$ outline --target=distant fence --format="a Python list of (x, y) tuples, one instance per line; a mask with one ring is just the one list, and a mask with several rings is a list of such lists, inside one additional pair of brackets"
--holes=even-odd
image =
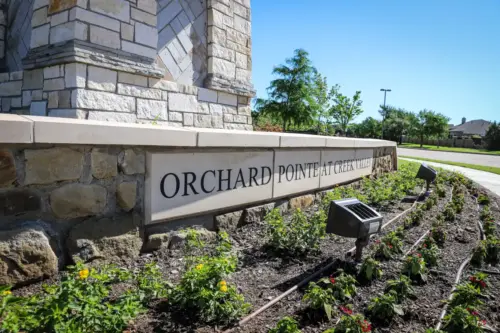
[[(477, 149), (486, 149), (486, 144), (483, 139), (481, 143), (480, 140), (467, 139), (451, 138), (452, 139), (424, 139), (423, 141), (424, 145), (432, 145), (446, 147), (474, 148)], [(411, 138), (403, 137), (403, 143), (409, 143), (420, 144), (420, 139), (416, 138)]]

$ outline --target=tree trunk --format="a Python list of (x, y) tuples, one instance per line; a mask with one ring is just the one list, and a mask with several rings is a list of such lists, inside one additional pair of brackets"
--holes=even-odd
[(286, 128), (287, 122), (286, 120), (283, 120), (283, 132), (286, 132)]
[(421, 135), (420, 140), (420, 148), (424, 147), (423, 146), (423, 139), (424, 139), (423, 135)]

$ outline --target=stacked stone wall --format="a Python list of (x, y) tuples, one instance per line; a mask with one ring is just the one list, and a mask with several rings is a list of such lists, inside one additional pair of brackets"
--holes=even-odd
[[(278, 207), (284, 212), (298, 208), (305, 208), (322, 199), (324, 191), (282, 199), (257, 206), (242, 207), (237, 210), (225, 210), (185, 219), (144, 227), (144, 203), (146, 163), (144, 147), (51, 145), (3, 145), (0, 150), (0, 283), (24, 283), (56, 274), (65, 265), (81, 260), (91, 263), (123, 263), (138, 258), (142, 252), (175, 246), (182, 236), (177, 229), (189, 226), (196, 226), (211, 230), (233, 230), (241, 225), (261, 221), (270, 209)], [(390, 162), (394, 147), (374, 149), (374, 173), (390, 172), (395, 166)], [(155, 151), (170, 151), (167, 149), (156, 149)]]

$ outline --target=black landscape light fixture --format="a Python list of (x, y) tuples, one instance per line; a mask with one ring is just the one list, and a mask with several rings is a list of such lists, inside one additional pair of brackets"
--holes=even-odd
[(416, 178), (422, 179), (426, 181), (426, 195), (427, 197), (430, 193), (430, 186), (432, 182), (434, 182), (437, 176), (437, 171), (426, 164), (422, 163), (417, 173)]
[(382, 216), (376, 211), (367, 205), (354, 198), (346, 199), (332, 201), (330, 205), (326, 229), (326, 232), (349, 238), (356, 238), (356, 249), (355, 260), (360, 261), (362, 257), (362, 251), (369, 241), (370, 235), (375, 234), (380, 232), (382, 224)]

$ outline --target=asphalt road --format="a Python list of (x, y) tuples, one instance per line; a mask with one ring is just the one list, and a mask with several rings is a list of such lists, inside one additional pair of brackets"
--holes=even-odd
[(428, 150), (412, 149), (398, 148), (398, 156), (407, 156), (415, 158), (425, 158), (437, 160), (457, 162), (487, 166), (500, 167), (500, 156), (462, 153), (448, 152), (432, 151)]

